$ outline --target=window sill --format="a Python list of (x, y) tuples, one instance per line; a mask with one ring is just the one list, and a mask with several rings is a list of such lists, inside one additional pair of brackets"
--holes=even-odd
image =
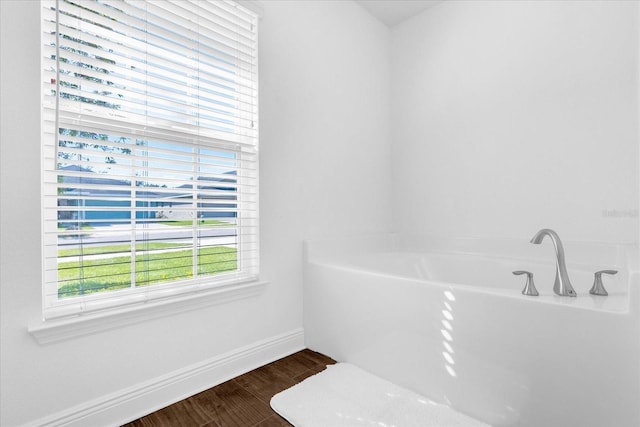
[(262, 281), (253, 281), (233, 286), (213, 289), (166, 300), (149, 302), (142, 304), (68, 318), (43, 321), (30, 325), (27, 330), (36, 340), (40, 344), (48, 344), (125, 326), (131, 324), (180, 313), (216, 304), (224, 303), (257, 295), (262, 291), (268, 282)]

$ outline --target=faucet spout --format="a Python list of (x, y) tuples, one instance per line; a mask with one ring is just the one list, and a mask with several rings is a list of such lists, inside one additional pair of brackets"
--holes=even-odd
[(542, 229), (533, 236), (530, 242), (534, 244), (540, 244), (545, 237), (549, 237), (553, 244), (555, 249), (556, 259), (556, 275), (553, 290), (557, 295), (575, 297), (577, 296), (570, 282), (566, 268), (566, 264), (563, 246), (559, 236), (554, 230), (548, 229)]

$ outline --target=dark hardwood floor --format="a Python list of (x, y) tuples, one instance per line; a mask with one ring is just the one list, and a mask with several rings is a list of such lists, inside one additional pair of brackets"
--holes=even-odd
[(272, 396), (325, 369), (326, 365), (337, 363), (333, 359), (316, 352), (306, 349), (292, 355), (263, 366), (205, 391), (127, 424), (122, 427), (162, 427), (166, 426), (203, 427), (274, 427), (291, 425), (271, 409), (269, 403)]

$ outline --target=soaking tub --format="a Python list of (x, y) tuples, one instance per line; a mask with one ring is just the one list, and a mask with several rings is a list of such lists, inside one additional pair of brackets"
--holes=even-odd
[[(524, 240), (447, 239), (382, 235), (334, 241), (305, 241), (304, 313), (305, 345), (339, 361), (352, 363), (370, 372), (494, 426), (604, 426), (619, 427), (640, 425), (640, 341), (638, 288), (640, 281), (637, 246), (564, 242), (569, 276), (579, 297), (557, 297), (552, 290), (555, 273), (555, 254), (550, 241), (535, 246)], [(603, 277), (609, 296), (589, 295), (595, 270), (617, 269), (618, 275)], [(531, 270), (539, 297), (521, 295), (526, 278), (512, 275), (512, 270)]]

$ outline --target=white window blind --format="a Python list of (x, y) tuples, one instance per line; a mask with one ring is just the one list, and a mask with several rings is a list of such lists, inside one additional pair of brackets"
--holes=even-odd
[(49, 0), (43, 2), (43, 174), (44, 318), (58, 317), (151, 300), (255, 279), (258, 273), (257, 90), (257, 15), (232, 1)]

